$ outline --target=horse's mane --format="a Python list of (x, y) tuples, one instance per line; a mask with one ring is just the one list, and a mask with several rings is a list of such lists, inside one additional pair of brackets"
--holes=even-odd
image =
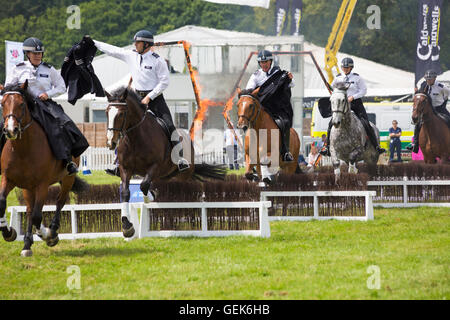
[(4, 88), (1, 92), (1, 95), (5, 94), (6, 92), (15, 91), (19, 92), (20, 93), (24, 96), (26, 101), (29, 106), (33, 106), (34, 99), (33, 98), (30, 93), (26, 90), (22, 89), (20, 84), (13, 84), (5, 87)]
[[(428, 85), (427, 85), (422, 89), (420, 91), (420, 89), (416, 92), (419, 93), (426, 95), (427, 98), (429, 103), (431, 104), (429, 105), (432, 105), (432, 101), (431, 97), (428, 93), (427, 90), (428, 92)], [(435, 109), (433, 108), (432, 108), (433, 110)]]
[(259, 101), (259, 97), (257, 95), (253, 95), (252, 92), (255, 90), (253, 89), (242, 89), (240, 93), (238, 94), (238, 98), (239, 98), (243, 95), (247, 95), (251, 96), (257, 100)]
[(136, 91), (132, 89), (127, 86), (123, 86), (116, 89), (110, 93), (112, 102), (114, 100), (118, 100), (120, 101), (125, 91), (127, 91), (127, 97), (131, 98), (131, 99), (136, 105), (140, 106), (142, 110), (146, 111), (146, 107), (145, 105), (141, 103), (142, 98), (138, 95)]

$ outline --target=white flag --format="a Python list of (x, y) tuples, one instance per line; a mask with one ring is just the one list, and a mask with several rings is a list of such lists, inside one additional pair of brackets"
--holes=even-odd
[(23, 46), (22, 42), (14, 42), (5, 40), (6, 56), (6, 77), (8, 77), (8, 73), (12, 70), (15, 65), (19, 63), (24, 61)]
[(205, 1), (217, 3), (226, 4), (231, 4), (244, 5), (251, 6), (262, 7), (267, 9), (269, 8), (270, 0), (203, 0)]

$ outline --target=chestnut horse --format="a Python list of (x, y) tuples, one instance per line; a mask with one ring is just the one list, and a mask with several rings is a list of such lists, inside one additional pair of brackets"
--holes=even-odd
[[(292, 128), (290, 128), (290, 136), (289, 149), (294, 158), (292, 162), (283, 162), (278, 150), (281, 143), (281, 134), (279, 129), (272, 117), (263, 108), (257, 96), (259, 87), (249, 94), (241, 94), (241, 90), (238, 88), (239, 99), (237, 104), (238, 108), (238, 123), (237, 127), (244, 130), (245, 134), (245, 162), (246, 170), (245, 175), (248, 180), (260, 181), (261, 175), (261, 164), (268, 165), (271, 161), (271, 172), (269, 174), (265, 173), (264, 176), (268, 176), (278, 170), (278, 164), (282, 173), (292, 174), (297, 171), (300, 145), (300, 141), (297, 132)], [(278, 139), (272, 149), (272, 134), (273, 130), (277, 130), (278, 134)], [(262, 132), (266, 132), (267, 137), (261, 137)], [(267, 177), (263, 177), (266, 183), (270, 183), (270, 179), (266, 180)], [(255, 165), (257, 176), (255, 176), (254, 171)], [(276, 155), (277, 159), (273, 160)], [(249, 128), (254, 130), (247, 130)], [(267, 129), (263, 131), (261, 129)], [(268, 160), (272, 158), (272, 161)]]
[(414, 95), (413, 106), (412, 119), (414, 123), (422, 122), (422, 127), (419, 136), (419, 145), (423, 154), (425, 163), (436, 163), (436, 157), (440, 158), (442, 162), (450, 163), (450, 129), (442, 118), (436, 115), (431, 104), (431, 99), (424, 93), (419, 92)]
[[(0, 217), (0, 227), (3, 237), (6, 241), (14, 241), (17, 235), (16, 231), (8, 225), (5, 218), (6, 200), (8, 195), (16, 186), (23, 189), (23, 193), (27, 208), (27, 229), (24, 239), (24, 245), (21, 256), (32, 256), (31, 247), (33, 243), (32, 226), (36, 227), (37, 233), (50, 247), (57, 244), (59, 240), (57, 232), (60, 225), (60, 213), (66, 201), (71, 190), (78, 192), (88, 185), (74, 176), (68, 176), (62, 160), (56, 160), (49, 145), (46, 134), (42, 128), (31, 116), (29, 106), (34, 103), (32, 99), (26, 92), (28, 81), (20, 86), (11, 86), (4, 89), (2, 102), (3, 108), (3, 118), (4, 122), (3, 131), (7, 139), (1, 155)], [(61, 182), (61, 190), (57, 198), (56, 211), (49, 228), (42, 226), (42, 209), (47, 197), (49, 186), (57, 182)], [(79, 164), (79, 157), (74, 161)]]
[[(166, 180), (170, 179), (185, 180), (193, 178), (202, 180), (202, 177), (224, 180), (226, 169), (222, 166), (214, 166), (206, 164), (194, 164), (194, 149), (189, 137), (183, 137), (183, 141), (172, 149), (170, 143), (168, 135), (156, 118), (144, 105), (140, 103), (141, 99), (134, 90), (127, 88), (120, 88), (111, 94), (105, 92), (109, 103), (106, 110), (107, 118), (107, 146), (112, 150), (117, 149), (120, 174), (122, 182), (121, 195), (122, 201), (129, 202), (130, 197), (129, 184), (132, 175), (139, 175), (144, 177), (140, 188), (146, 198), (149, 190), (155, 200), (158, 192), (152, 188), (152, 183), (158, 180)], [(135, 231), (128, 212), (122, 210), (122, 230), (125, 237), (132, 237)], [(183, 147), (183, 156), (191, 164), (189, 169), (178, 172), (178, 154)]]

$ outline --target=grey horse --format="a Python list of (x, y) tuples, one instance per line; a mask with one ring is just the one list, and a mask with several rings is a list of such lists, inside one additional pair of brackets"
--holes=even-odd
[[(332, 122), (333, 126), (330, 132), (330, 148), (331, 158), (336, 176), (336, 182), (338, 181), (340, 173), (340, 165), (342, 161), (348, 164), (348, 172), (353, 173), (357, 173), (356, 162), (363, 160), (372, 171), (376, 166), (379, 157), (378, 153), (367, 137), (365, 130), (361, 122), (355, 114), (351, 110), (347, 97), (347, 91), (349, 84), (343, 82), (335, 88), (330, 98), (332, 115)], [(380, 141), (379, 132), (373, 123), (370, 123), (374, 130), (378, 141)]]

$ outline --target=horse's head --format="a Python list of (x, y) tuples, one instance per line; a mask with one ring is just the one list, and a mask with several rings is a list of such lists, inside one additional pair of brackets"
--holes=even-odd
[(25, 96), (25, 92), (28, 85), (28, 81), (25, 81), (25, 83), (19, 86), (12, 86), (6, 87), (3, 91), (3, 98), (1, 102), (3, 109), (3, 118), (4, 122), (3, 131), (7, 139), (14, 140), (18, 138), (31, 122), (26, 100)]
[[(420, 92), (415, 94), (413, 100), (413, 104), (412, 119), (415, 125), (419, 120), (421, 120), (423, 116), (427, 111), (426, 107), (428, 105), (426, 104), (431, 104), (429, 100), (429, 97), (424, 93)], [(431, 110), (431, 108), (428, 109)]]
[(105, 91), (106, 96), (108, 101), (108, 105), (106, 109), (107, 121), (108, 128), (107, 129), (107, 146), (110, 150), (114, 150), (117, 146), (118, 142), (126, 128), (127, 115), (128, 107), (126, 100), (128, 92), (127, 88), (120, 94), (118, 95), (112, 95)]
[(336, 88), (330, 98), (332, 115), (332, 124), (337, 128), (339, 127), (343, 119), (344, 115), (348, 112), (349, 112), (350, 108), (347, 98), (346, 90), (337, 89)]
[(259, 92), (259, 88), (258, 88), (251, 92), (245, 91), (241, 91), (238, 87), (238, 95), (239, 99), (237, 104), (238, 106), (238, 122), (237, 127), (245, 132), (248, 128), (257, 118), (261, 107), (259, 102), (257, 98), (257, 93)]

